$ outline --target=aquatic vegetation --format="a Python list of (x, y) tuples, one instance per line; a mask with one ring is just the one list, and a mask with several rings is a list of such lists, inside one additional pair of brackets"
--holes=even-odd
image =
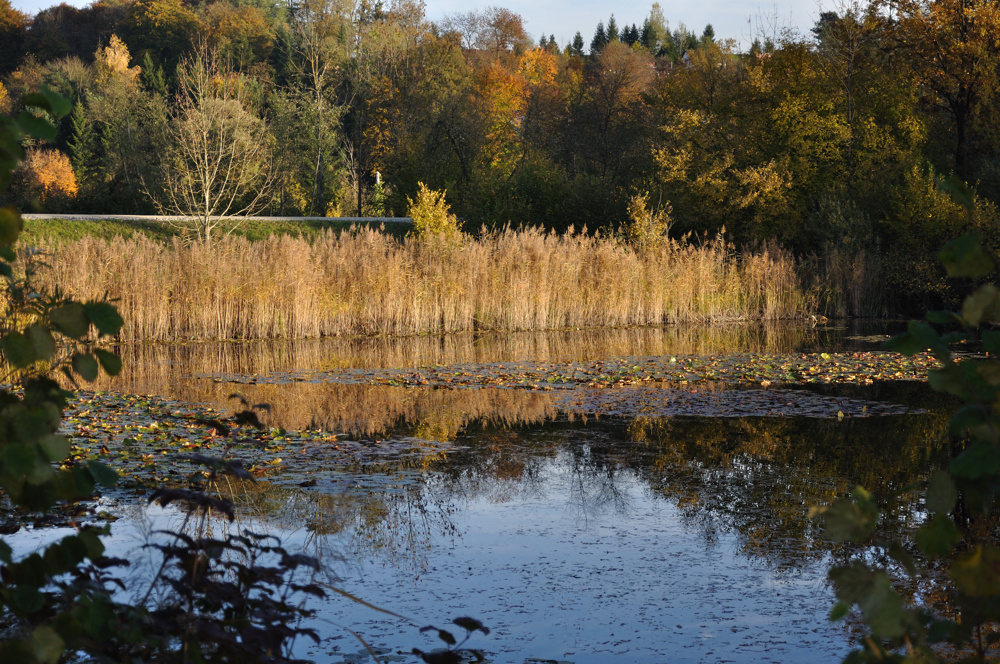
[(401, 241), (388, 234), (367, 228), (345, 233), (327, 232), (313, 240), (278, 235), (257, 242), (237, 237), (221, 238), (211, 246), (174, 239), (167, 244), (142, 237), (105, 239), (87, 238), (63, 246), (48, 257), (43, 286), (60, 285), (81, 299), (106, 294), (117, 300), (126, 324), (118, 338), (122, 341), (306, 338), (345, 335), (403, 335), (480, 330), (530, 330), (660, 324), (681, 321), (770, 320), (809, 316), (816, 304), (798, 279), (795, 259), (786, 252), (769, 247), (758, 253), (736, 251), (722, 239), (701, 243), (670, 244), (658, 251), (639, 253), (611, 238), (528, 230), (493, 232), (459, 243), (436, 243), (411, 237)]
[(906, 358), (883, 352), (858, 351), (842, 353), (755, 354), (737, 353), (720, 356), (688, 356), (631, 357), (575, 362), (508, 362), (476, 364), (423, 366), (411, 369), (349, 369), (341, 371), (277, 371), (261, 376), (254, 375), (210, 374), (216, 380), (240, 384), (283, 383), (296, 381), (354, 383), (399, 386), (428, 386), (447, 387), (490, 386), (535, 389), (560, 389), (583, 386), (596, 387), (620, 387), (651, 382), (684, 384), (705, 381), (715, 381), (729, 384), (788, 385), (821, 384), (872, 384), (877, 381), (925, 380), (927, 370), (936, 366), (937, 360), (925, 352)]

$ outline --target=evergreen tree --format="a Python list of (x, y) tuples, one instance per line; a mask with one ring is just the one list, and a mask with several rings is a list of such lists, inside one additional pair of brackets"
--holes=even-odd
[(571, 50), (571, 54), (579, 57), (583, 57), (584, 41), (581, 34), (578, 30), (574, 37), (570, 48)]
[(657, 36), (653, 27), (648, 17), (644, 21), (640, 33), (639, 40), (644, 47), (651, 52), (655, 52)]
[(543, 34), (539, 39), (539, 48), (545, 50), (548, 46), (548, 42), (547, 37)]
[(711, 24), (707, 24), (704, 30), (700, 40), (700, 46), (708, 46), (714, 42), (715, 34), (714, 29)]
[(606, 35), (603, 22), (599, 22), (590, 45), (590, 51), (591, 55), (597, 55), (609, 41)]
[(628, 38), (627, 43), (631, 46), (638, 42), (640, 36), (639, 31), (635, 23), (633, 23), (630, 29)]
[(71, 116), (71, 126), (72, 134), (69, 142), (70, 154), (70, 160), (78, 183), (84, 186), (95, 169), (93, 165), (94, 157), (94, 148), (96, 137), (91, 123), (86, 116), (86, 111), (81, 101), (78, 100), (74, 106)]
[(620, 40), (620, 35), (613, 13), (609, 20), (607, 28), (606, 35), (607, 43)]
[(162, 68), (152, 60), (148, 50), (144, 55), (141, 66), (140, 80), (144, 87), (149, 91), (166, 97), (166, 82), (164, 73)]

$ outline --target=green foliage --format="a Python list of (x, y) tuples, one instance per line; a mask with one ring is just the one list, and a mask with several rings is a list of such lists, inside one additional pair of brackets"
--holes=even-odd
[[(926, 322), (911, 322), (907, 331), (886, 343), (886, 347), (909, 356), (930, 349), (941, 365), (928, 373), (931, 388), (956, 396), (969, 403), (954, 414), (948, 427), (953, 436), (961, 436), (962, 444), (947, 469), (934, 472), (929, 479), (923, 499), (929, 516), (913, 535), (913, 545), (925, 558), (944, 558), (955, 593), (956, 620), (937, 620), (926, 607), (910, 607), (895, 586), (892, 574), (860, 557), (833, 568), (829, 574), (839, 602), (830, 615), (833, 620), (843, 619), (852, 607), (857, 607), (868, 631), (862, 649), (853, 652), (844, 662), (895, 661), (945, 662), (953, 649), (972, 652), (975, 661), (984, 661), (997, 641), (982, 638), (982, 626), (1000, 619), (1000, 551), (992, 537), (978, 542), (989, 514), (996, 509), (996, 498), (1000, 493), (1000, 423), (994, 411), (1000, 391), (1000, 365), (995, 358), (1000, 346), (1000, 334), (985, 327), (1000, 323), (1000, 289), (984, 283), (966, 297), (960, 312), (930, 312)], [(839, 541), (872, 541), (880, 514), (869, 494), (858, 488), (851, 498), (815, 511), (824, 517), (827, 537)], [(993, 272), (994, 263), (977, 232), (946, 243), (939, 257), (950, 276), (982, 278)], [(913, 580), (925, 573), (901, 543), (875, 540), (874, 544), (897, 562)], [(955, 357), (948, 343), (979, 336), (990, 356), (984, 359)], [(938, 334), (931, 323), (962, 327), (961, 333)], [(968, 205), (973, 200), (953, 185), (951, 193), (959, 204)]]
[[(48, 374), (59, 369), (69, 379), (95, 380), (101, 367), (113, 375), (122, 367), (116, 356), (94, 345), (103, 337), (115, 335), (124, 323), (113, 306), (106, 302), (77, 302), (57, 294), (36, 293), (31, 285), (32, 267), (29, 263), (22, 277), (16, 277), (12, 264), (16, 257), (13, 248), (23, 224), (17, 211), (6, 207), (0, 213), (0, 272), (5, 277), (4, 313), (0, 321), (0, 354), (8, 374), (3, 382), (18, 384), (20, 393), (10, 388), (0, 389), (0, 486), (11, 503), (31, 511), (44, 511), (60, 500), (72, 501), (91, 496), (96, 483), (111, 486), (118, 480), (115, 472), (95, 460), (81, 466), (67, 462), (69, 442), (57, 432), (69, 394)], [(73, 636), (93, 627), (94, 612), (86, 616), (82, 607), (62, 612), (46, 589), (61, 576), (76, 571), (86, 558), (95, 562), (104, 554), (98, 530), (86, 528), (39, 553), (13, 563), (9, 547), (0, 542), (0, 558), (4, 563), (0, 605), (29, 628), (27, 638), (7, 640), (0, 647), (0, 657), (6, 660), (53, 664), (61, 659), (64, 649), (80, 641)], [(15, 118), (0, 120), (0, 182), (8, 183), (10, 172), (23, 155), (20, 145), (24, 139), (54, 137), (55, 128), (46, 120), (24, 111)], [(24, 103), (57, 119), (69, 113), (69, 102), (45, 89), (38, 94), (25, 95)], [(45, 614), (46, 620), (32, 619)]]

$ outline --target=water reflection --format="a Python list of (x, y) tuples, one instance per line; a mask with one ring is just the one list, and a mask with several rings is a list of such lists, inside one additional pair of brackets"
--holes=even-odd
[[(918, 517), (913, 497), (902, 490), (948, 459), (946, 419), (953, 406), (918, 383), (739, 392), (714, 384), (681, 390), (671, 387), (600, 390), (602, 413), (567, 402), (567, 393), (508, 389), (408, 389), (384, 386), (294, 383), (238, 386), (251, 401), (272, 403), (271, 426), (345, 432), (379, 454), (379, 440), (447, 441), (417, 463), (386, 450), (379, 460), (348, 467), (324, 463), (329, 448), (286, 460), (285, 473), (255, 484), (227, 483), (219, 488), (250, 517), (278, 532), (297, 533), (305, 544), (352, 562), (340, 569), (347, 590), (422, 621), (439, 623), (461, 614), (475, 615), (495, 629), (485, 646), (494, 662), (524, 662), (527, 657), (576, 662), (789, 661), (835, 660), (848, 649), (844, 634), (824, 620), (832, 601), (823, 581), (829, 560), (842, 552), (820, 539), (807, 511), (862, 484), (888, 503), (886, 530), (910, 529)], [(840, 330), (794, 327), (665, 328), (380, 340), (338, 340), (124, 348), (126, 374), (103, 388), (224, 406), (234, 386), (204, 378), (203, 374), (257, 374), (280, 371), (518, 361), (563, 362), (618, 356), (867, 348), (889, 328)], [(415, 642), (412, 630), (333, 603), (323, 607), (323, 618), (351, 627), (391, 653), (434, 644)], [(325, 627), (329, 640), (310, 656), (339, 663), (358, 649)], [(773, 400), (767, 417), (738, 417), (737, 405), (754, 399)], [(662, 404), (639, 416), (613, 407), (652, 395)], [(920, 414), (861, 417), (886, 404), (901, 404)], [(313, 464), (307, 482), (293, 464)], [(695, 402), (703, 417), (680, 407)]]
[(167, 397), (170, 390), (184, 389), (192, 377), (208, 374), (261, 374), (290, 371), (326, 371), (363, 368), (404, 368), (438, 364), (466, 364), (531, 361), (536, 362), (578, 362), (624, 356), (703, 355), (734, 353), (780, 353), (873, 348), (890, 333), (900, 330), (900, 323), (853, 321), (842, 326), (811, 327), (796, 323), (744, 324), (510, 333), (468, 333), (437, 336), (244, 342), (215, 342), (186, 344), (126, 345), (117, 349), (123, 359), (123, 374), (114, 380), (103, 378), (97, 389), (112, 389), (133, 393), (156, 393)]

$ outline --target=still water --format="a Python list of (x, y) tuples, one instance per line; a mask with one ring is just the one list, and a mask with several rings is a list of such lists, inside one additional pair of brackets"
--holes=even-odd
[[(835, 662), (852, 646), (846, 627), (825, 620), (834, 599), (825, 582), (826, 569), (847, 552), (824, 541), (807, 511), (862, 484), (887, 501), (886, 530), (907, 530), (923, 516), (905, 487), (948, 459), (943, 433), (951, 405), (915, 381), (767, 390), (714, 383), (547, 391), (497, 388), (437, 389), (365, 384), (362, 372), (428, 366), (485, 367), (528, 362), (538, 365), (657, 357), (873, 350), (894, 325), (852, 328), (764, 327), (666, 328), (400, 339), (126, 347), (124, 376), (99, 388), (231, 410), (230, 393), (271, 404), (267, 426), (338, 433), (337, 447), (301, 445), (267, 481), (227, 489), (241, 507), (240, 526), (280, 533), (289, 545), (324, 556), (341, 589), (411, 619), (412, 625), (339, 598), (319, 603), (322, 645), (301, 644), (299, 655), (329, 663), (373, 661), (345, 627), (362, 635), (384, 661), (419, 661), (408, 651), (437, 645), (416, 628), (469, 614), (492, 628), (489, 636), (476, 635), (467, 645), (484, 650), (492, 662)], [(107, 500), (124, 518), (115, 524), (115, 555), (139, 549), (152, 524), (172, 517), (170, 511), (134, 509), (135, 498), (124, 492)], [(37, 532), (21, 534), (20, 550), (36, 545)], [(348, 449), (356, 462), (342, 463)]]

